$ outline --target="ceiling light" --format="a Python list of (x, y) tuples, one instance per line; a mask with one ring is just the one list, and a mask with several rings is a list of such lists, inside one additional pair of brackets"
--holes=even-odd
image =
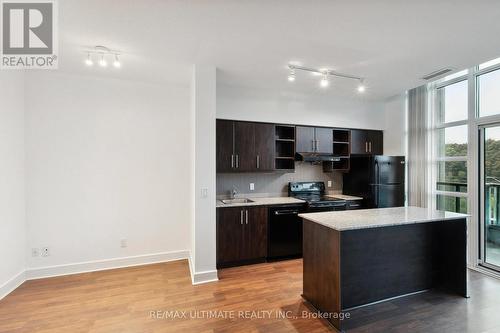
[(320, 82), (320, 86), (323, 87), (328, 87), (329, 85), (328, 74), (326, 71), (323, 75), (323, 76)]
[(295, 71), (292, 67), (290, 70), (290, 74), (288, 76), (288, 81), (293, 82), (295, 81)]
[(296, 64), (289, 63), (288, 67), (290, 71), (288, 77), (289, 81), (295, 81), (295, 75), (297, 70), (311, 73), (312, 75), (321, 76), (320, 86), (324, 88), (328, 87), (330, 83), (329, 81), (330, 77), (334, 77), (338, 78), (345, 79), (355, 80), (359, 82), (357, 89), (358, 93), (362, 93), (366, 91), (366, 87), (364, 84), (364, 78), (358, 76), (345, 73), (338, 72), (334, 70), (326, 68), (320, 68), (320, 69), (308, 67)]
[(365, 92), (366, 88), (363, 82), (365, 81), (362, 79), (361, 79), (359, 84), (357, 88), (357, 90), (360, 94), (361, 93)]
[(104, 53), (101, 54), (101, 59), (99, 61), (99, 65), (102, 67), (107, 67), (107, 63), (104, 57)]
[(113, 66), (116, 68), (120, 68), (121, 66), (121, 64), (118, 58), (118, 54), (115, 54), (115, 59), (113, 63)]
[(89, 52), (85, 61), (85, 64), (88, 66), (92, 66), (93, 64), (93, 62), (91, 58), (90, 52)]

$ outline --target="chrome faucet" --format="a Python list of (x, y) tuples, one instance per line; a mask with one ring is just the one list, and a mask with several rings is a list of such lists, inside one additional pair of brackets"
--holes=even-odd
[(231, 192), (231, 199), (234, 199), (238, 193), (238, 191), (237, 187), (233, 186), (233, 188)]

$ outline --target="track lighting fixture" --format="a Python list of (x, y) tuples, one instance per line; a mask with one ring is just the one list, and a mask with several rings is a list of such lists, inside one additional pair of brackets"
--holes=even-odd
[(113, 61), (112, 63), (114, 68), (120, 68), (122, 64), (119, 59), (120, 52), (112, 50), (104, 46), (95, 46), (94, 48), (86, 51), (87, 55), (85, 62), (86, 66), (91, 66), (94, 64), (93, 57), (98, 59), (97, 63), (98, 63), (100, 67), (108, 67), (108, 61), (112, 57)]
[(317, 69), (301, 66), (289, 64), (288, 67), (290, 71), (288, 76), (288, 80), (292, 82), (296, 80), (296, 70), (307, 71), (321, 76), (320, 86), (325, 88), (329, 86), (330, 82), (328, 81), (330, 76), (349, 79), (360, 81), (357, 89), (358, 92), (361, 93), (365, 92), (366, 88), (364, 84), (364, 78), (348, 74), (341, 73), (328, 69)]

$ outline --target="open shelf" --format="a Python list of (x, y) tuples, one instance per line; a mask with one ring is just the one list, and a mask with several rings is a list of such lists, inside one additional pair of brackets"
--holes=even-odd
[(276, 125), (276, 140), (288, 140), (295, 141), (295, 128), (294, 126), (280, 125)]
[(323, 162), (323, 170), (324, 172), (343, 171), (348, 171), (350, 167), (350, 158), (346, 157), (342, 157), (335, 161), (327, 162)]
[(280, 171), (294, 171), (295, 167), (295, 162), (294, 158), (295, 154), (295, 127), (286, 125), (275, 125), (275, 170)]
[(351, 149), (350, 144), (350, 130), (342, 129), (333, 129), (333, 156), (335, 157), (335, 161), (323, 162), (323, 172), (343, 171), (344, 172), (350, 170), (350, 153)]
[(343, 143), (333, 143), (333, 152), (334, 156), (336, 156), (349, 157), (350, 153), (350, 147), (348, 143), (347, 144)]
[(349, 143), (350, 139), (350, 131), (348, 130), (333, 129), (333, 140), (334, 142), (338, 142)]

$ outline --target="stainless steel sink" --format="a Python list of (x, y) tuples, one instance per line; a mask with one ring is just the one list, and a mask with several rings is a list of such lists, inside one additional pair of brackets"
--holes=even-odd
[(238, 198), (236, 199), (230, 199), (220, 200), (225, 204), (236, 204), (251, 203), (255, 201), (245, 198)]

